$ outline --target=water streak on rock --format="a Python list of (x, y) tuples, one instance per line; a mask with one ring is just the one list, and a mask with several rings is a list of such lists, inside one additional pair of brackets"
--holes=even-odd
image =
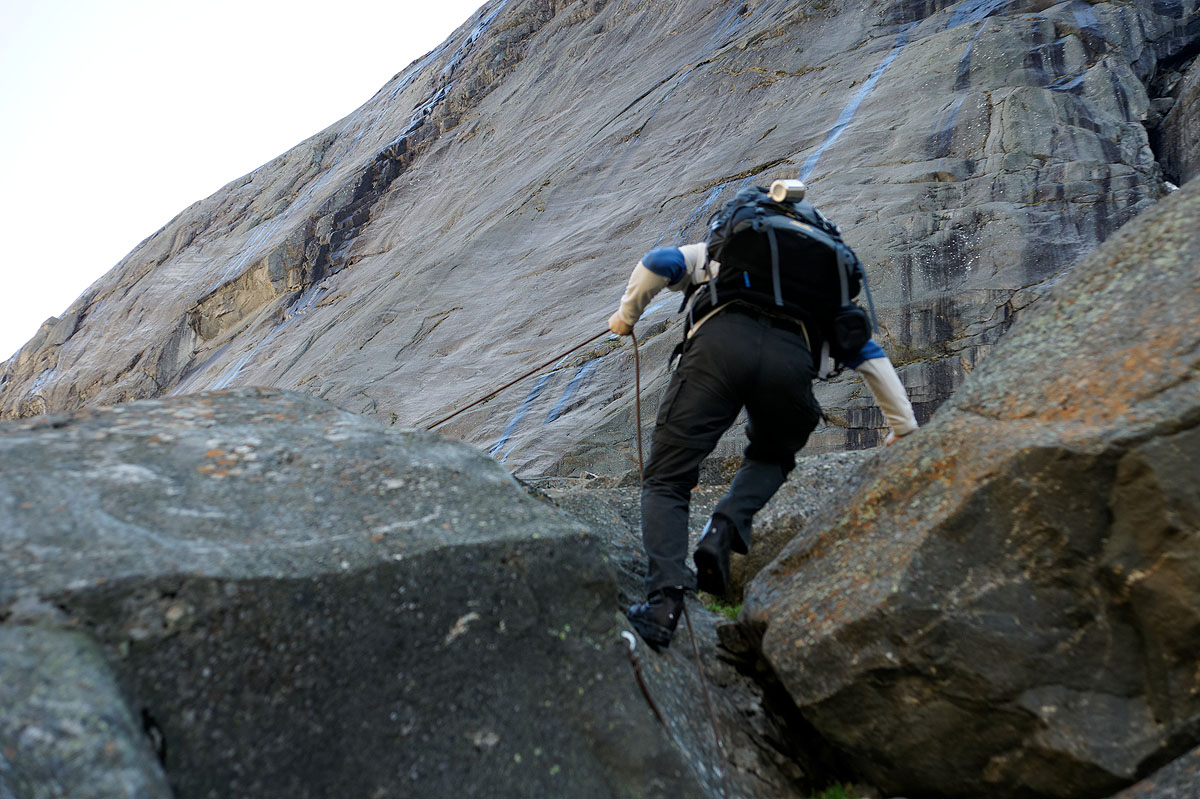
[(884, 72), (908, 42), (908, 33), (919, 23), (909, 23), (901, 29), (891, 50), (885, 58), (873, 71), (867, 80), (839, 115), (833, 127), (828, 131), (824, 140), (818, 149), (806, 159), (800, 171), (799, 179), (803, 181), (809, 180), (822, 154), (834, 144), (853, 120), (860, 105), (872, 91)]

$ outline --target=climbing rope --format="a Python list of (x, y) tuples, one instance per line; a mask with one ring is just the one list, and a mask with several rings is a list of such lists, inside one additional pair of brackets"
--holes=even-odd
[(609, 329), (605, 330), (578, 344), (566, 351), (550, 359), (481, 398), (476, 400), (443, 418), (427, 426), (425, 430), (432, 430), (447, 422), (468, 410), (481, 404), (491, 399), (517, 383), (529, 377), (548, 366), (610, 333)]
[(666, 722), (655, 702), (643, 675), (641, 663), (636, 653), (636, 637), (633, 632), (623, 631), (621, 636), (627, 641), (628, 647), (627, 653), (634, 672), (635, 678), (646, 701), (659, 723), (666, 727)]
[(635, 403), (639, 473), (639, 477), (644, 481), (644, 469), (642, 435), (642, 419), (640, 399), (641, 390), (640, 383), (640, 361), (638, 343), (635, 333), (631, 328), (630, 333), (633, 348), (635, 368)]
[[(729, 760), (722, 737), (719, 730), (716, 714), (709, 691), (686, 600), (683, 604), (683, 612), (696, 665), (698, 676), (718, 751), (725, 761), (725, 767), (721, 768), (722, 781), (724, 796), (733, 797), (730, 790), (728, 768)], [(635, 410), (637, 434), (639, 474), (644, 482), (644, 467), (642, 441), (642, 419), (640, 399), (640, 355), (636, 336), (631, 329), (630, 334), (633, 347), (635, 370)], [(634, 664), (635, 674), (647, 700), (659, 721), (664, 722), (662, 717), (653, 701), (641, 675), (640, 664), (633, 660), (633, 648), (631, 644), (630, 657)]]

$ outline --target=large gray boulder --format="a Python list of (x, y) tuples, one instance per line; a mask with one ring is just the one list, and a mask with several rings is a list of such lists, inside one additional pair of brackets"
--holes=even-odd
[(6, 710), (0, 728), (0, 782), (14, 796), (56, 796), (54, 784), (81, 786), (90, 775), (98, 788), (65, 791), (68, 796), (166, 796), (153, 747), (177, 797), (488, 796), (674, 797), (714, 795), (708, 731), (669, 733), (654, 719), (630, 668), (613, 574), (603, 542), (569, 517), (528, 495), (501, 467), (468, 447), (428, 434), (384, 426), (298, 393), (239, 389), (0, 424), (0, 693)]
[[(401, 72), (356, 112), (179, 214), (53, 320), (0, 371), (0, 414), (11, 417), (238, 385), (273, 385), (325, 397), (353, 411), (414, 425), (430, 422), (602, 330), (635, 260), (653, 245), (699, 239), (709, 214), (746, 183), (803, 175), (812, 195), (868, 263), (881, 321), (880, 340), (896, 359), (922, 420), (948, 397), (1051, 278), (1163, 194), (1162, 173), (1143, 125), (1151, 110), (1146, 86), (1162, 63), (1175, 63), (1199, 38), (1196, 0), (911, 3), (841, 0), (812, 7), (785, 3), (491, 0), (442, 45)], [(446, 434), (475, 443), (523, 474), (621, 472), (634, 465), (630, 348), (602, 341), (445, 426)], [(821, 390), (832, 424), (816, 434), (811, 452), (878, 444), (884, 422), (850, 376)], [(666, 378), (665, 357), (680, 336), (672, 298), (654, 308), (644, 324), (646, 385), (656, 392)], [(736, 431), (720, 454), (737, 452)]]
[(1076, 267), (1014, 327), (997, 350), (926, 427), (848, 474), (841, 501), (803, 519), (799, 534), (749, 586), (742, 621), (760, 637), (761, 651), (805, 717), (871, 781), (889, 790), (917, 795), (1068, 798), (1106, 796), (1200, 743), (1200, 464), (1200, 289), (1200, 185), (1193, 181), (1128, 226)]

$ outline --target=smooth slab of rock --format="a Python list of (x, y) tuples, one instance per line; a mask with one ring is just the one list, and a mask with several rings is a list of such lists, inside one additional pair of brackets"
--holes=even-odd
[[(243, 389), (126, 404), (87, 413), (0, 424), (0, 619), (77, 630), (101, 644), (132, 713), (154, 729), (176, 797), (457, 796), (702, 796), (705, 790), (648, 708), (631, 673), (613, 576), (602, 544), (582, 526), (525, 493), (499, 465), (470, 448), (427, 433), (385, 427), (302, 394)], [(69, 657), (40, 677), (67, 681), (78, 667)]]
[[(653, 246), (701, 240), (708, 217), (745, 184), (801, 175), (813, 201), (839, 225), (867, 266), (881, 325), (878, 339), (896, 361), (922, 422), (961, 384), (1018, 316), (1061, 272), (1164, 194), (1162, 171), (1143, 125), (1151, 110), (1146, 86), (1160, 63), (1181, 57), (1197, 42), (1197, 0), (912, 3), (840, 1), (817, 8), (786, 3), (550, 3), (545, 0), (491, 0), (437, 49), (400, 72), (356, 112), (186, 210), (144, 242), (0, 369), (0, 416), (16, 417), (238, 385), (272, 385), (325, 397), (350, 410), (415, 426), (431, 423), (548, 360), (554, 365), (445, 425), (444, 434), (472, 442), (526, 475), (616, 473), (634, 468), (633, 367), (628, 344), (606, 340), (559, 359), (569, 348), (603, 331), (635, 262)], [(881, 444), (886, 426), (860, 382), (850, 376), (819, 391), (831, 423), (813, 436), (810, 453)], [(661, 392), (669, 352), (681, 338), (677, 295), (652, 305), (640, 327), (646, 396)], [(740, 430), (724, 442), (720, 456), (740, 452)]]
[(1200, 331), (1189, 321), (1200, 317), (1200, 184), (1192, 183), (1122, 230), (1082, 263), (1016, 326), (996, 352), (928, 426), (847, 476), (843, 497), (818, 514), (749, 587), (742, 619), (758, 631), (764, 653), (804, 715), (874, 783), (898, 793), (1006, 797), (1106, 796), (1200, 741), (1200, 503)]
[(25, 626), (0, 627), (0, 797), (7, 799), (59, 799), (63, 797), (118, 799), (172, 799), (172, 793), (141, 721), (135, 719), (119, 692), (114, 676), (99, 647), (84, 634)]

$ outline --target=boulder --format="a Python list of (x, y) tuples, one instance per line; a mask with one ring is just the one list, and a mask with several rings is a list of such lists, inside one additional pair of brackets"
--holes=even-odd
[(273, 390), (237, 389), (0, 424), (0, 693), (4, 698), (0, 783), (19, 796), (58, 796), (56, 785), (112, 786), (97, 793), (68, 790), (67, 795), (169, 795), (150, 748), (157, 750), (175, 797), (482, 796), (676, 797), (712, 795), (711, 735), (671, 737), (656, 721), (630, 669), (615, 583), (603, 543), (579, 523), (528, 495), (500, 466), (468, 447), (422, 432), (386, 427), (308, 396)]
[(83, 634), (28, 626), (0, 626), (0, 761), (0, 797), (7, 799), (60, 799), (64, 797), (110, 797), (114, 799), (172, 799), (173, 795), (141, 720), (135, 720), (119, 691), (113, 675), (98, 645)]
[(731, 578), (728, 596), (729, 601), (741, 604), (746, 586), (796, 537), (803, 534), (808, 521), (825, 509), (846, 499), (845, 486), (854, 480), (857, 473), (880, 454), (880, 449), (849, 451), (799, 457), (796, 466), (786, 482), (768, 504), (755, 516), (752, 545), (747, 555), (731, 555)]
[(896, 793), (958, 797), (1088, 797), (1109, 795), (1200, 743), (1200, 501), (1200, 331), (1190, 322), (1200, 316), (1200, 186), (1193, 181), (1117, 233), (1038, 301), (930, 424), (848, 475), (843, 499), (808, 517), (799, 536), (749, 585), (742, 618), (800, 711), (869, 781)]

